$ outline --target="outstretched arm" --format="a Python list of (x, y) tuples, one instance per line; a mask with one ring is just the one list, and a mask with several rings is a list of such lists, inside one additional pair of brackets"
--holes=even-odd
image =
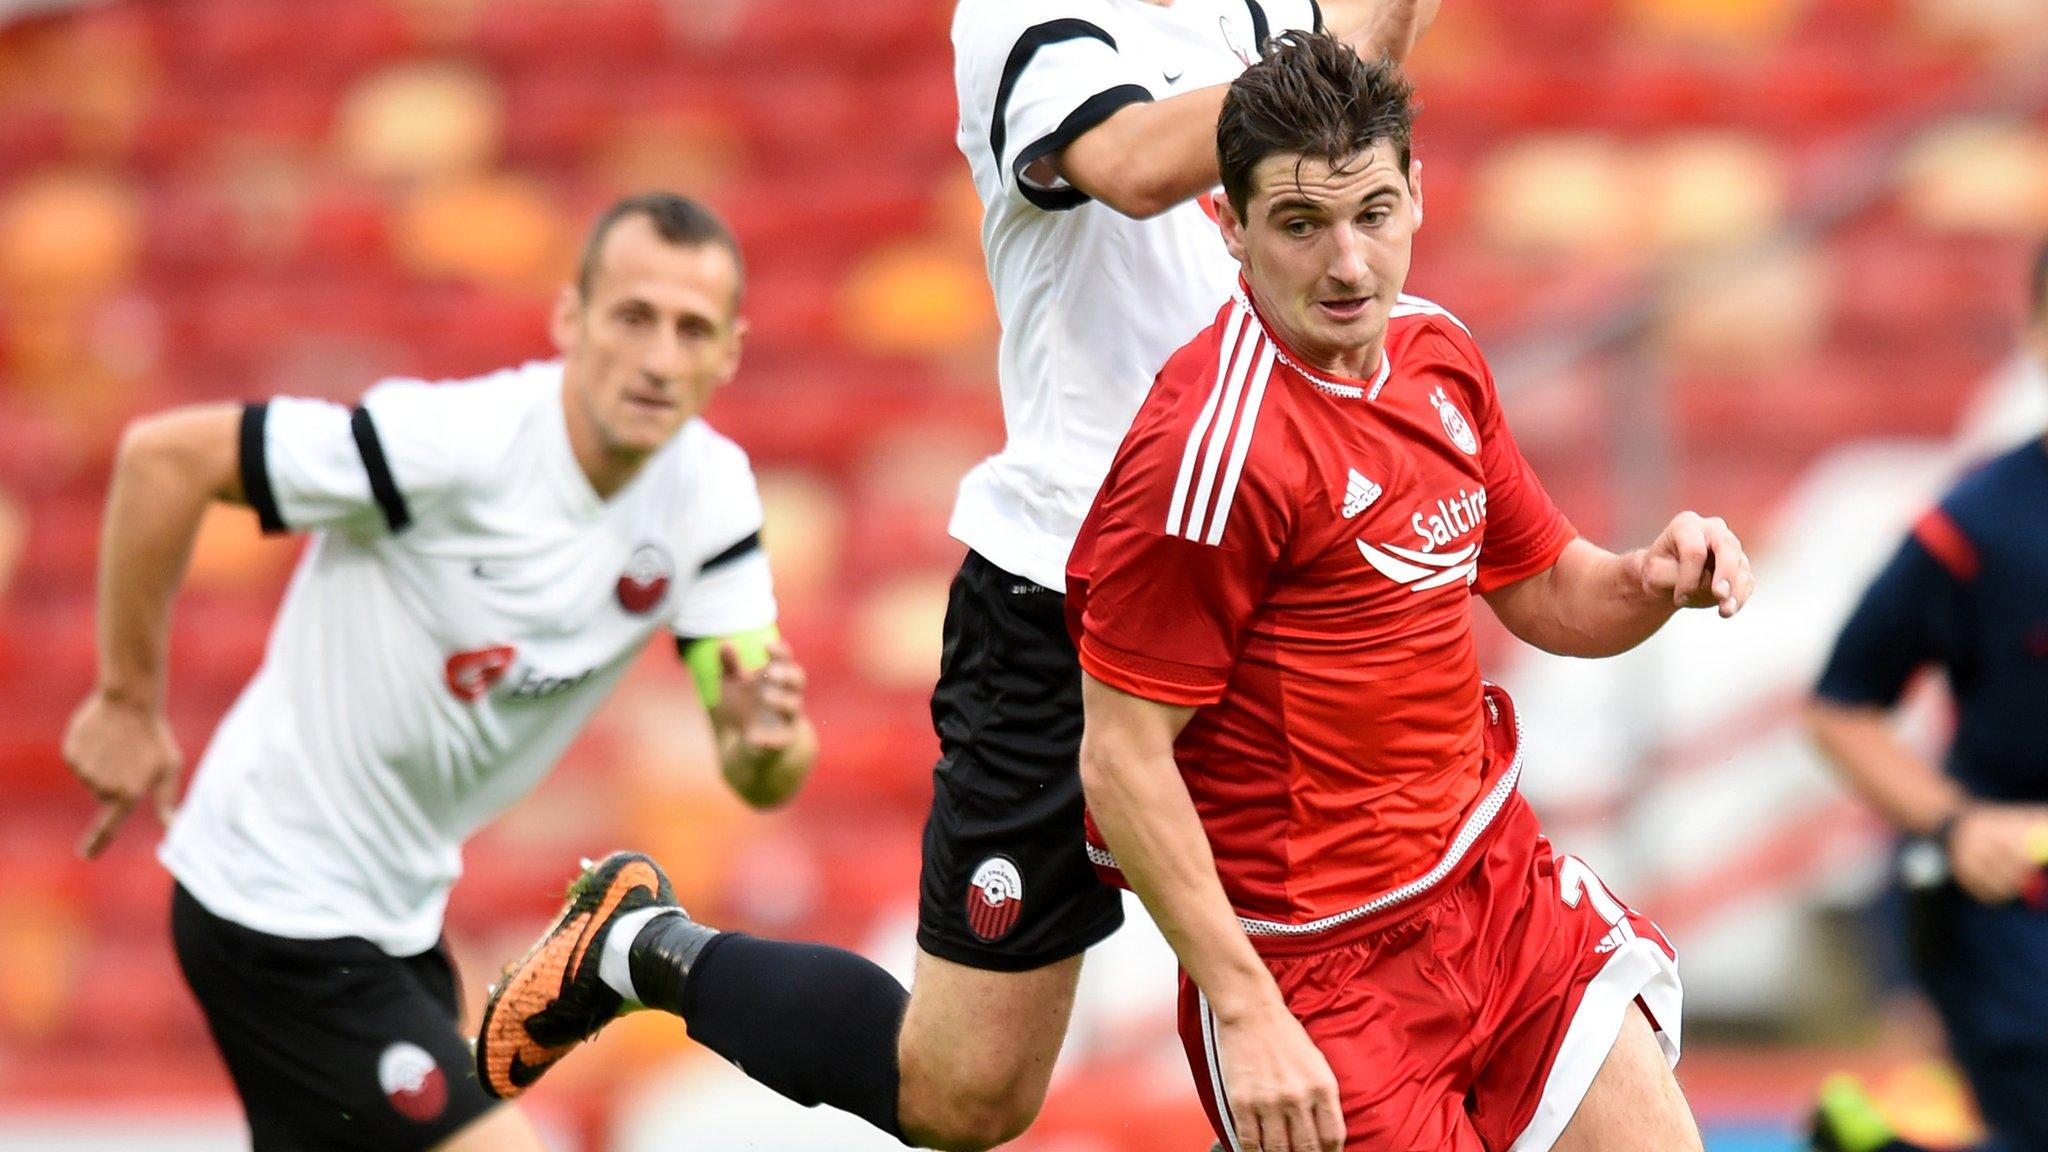
[[(1044, 184), (1054, 174), (1120, 213), (1139, 219), (1151, 217), (1215, 188), (1220, 178), (1216, 152), (1217, 122), (1229, 85), (1218, 84), (1153, 102), (1133, 103), (1121, 109), (1025, 174)], [(1340, 20), (1325, 5), (1328, 29), (1369, 60), (1384, 56), (1403, 61), (1436, 14), (1439, 0), (1372, 0), (1344, 5)]]
[(1755, 582), (1740, 542), (1722, 520), (1682, 512), (1650, 547), (1617, 555), (1581, 539), (1572, 540), (1549, 568), (1484, 595), (1500, 620), (1519, 639), (1553, 654), (1582, 657), (1610, 656), (1631, 649), (1658, 630), (1680, 608), (1716, 607), (1723, 618), (1734, 616), (1753, 594)]
[(244, 502), (238, 470), (239, 405), (210, 405), (179, 409), (137, 422), (125, 433), (117, 455), (103, 524), (98, 581), (99, 666), (96, 683), (67, 726), (62, 749), (67, 766), (102, 804), (79, 846), (81, 855), (96, 856), (145, 796), (167, 823), (172, 809), (182, 759), (165, 716), (165, 667), (170, 605), (183, 577), (205, 508), (212, 501)]
[(1271, 1150), (1309, 1148), (1334, 1152), (1342, 1147), (1343, 1128), (1334, 1075), (1287, 1006), (1237, 920), (1218, 877), (1208, 840), (1173, 757), (1173, 743), (1195, 710), (1138, 698), (1084, 674), (1085, 725), (1080, 766), (1090, 809), (1124, 875), (1153, 916), (1187, 972), (1208, 999), (1216, 1019), (1225, 1081), (1238, 1132), (1265, 1135), (1258, 1146)]

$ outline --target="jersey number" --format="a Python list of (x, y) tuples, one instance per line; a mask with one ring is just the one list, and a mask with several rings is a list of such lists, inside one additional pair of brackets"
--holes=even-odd
[(1593, 909), (1608, 925), (1618, 927), (1626, 921), (1629, 911), (1611, 892), (1589, 866), (1577, 856), (1565, 855), (1559, 857), (1558, 878), (1561, 898), (1567, 906), (1575, 909), (1590, 897)]

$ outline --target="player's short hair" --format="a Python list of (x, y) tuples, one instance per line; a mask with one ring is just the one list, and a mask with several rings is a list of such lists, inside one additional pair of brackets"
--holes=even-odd
[[(673, 246), (691, 248), (713, 245), (723, 246), (733, 260), (740, 284), (744, 285), (745, 269), (738, 243), (728, 226), (712, 211), (690, 198), (663, 191), (650, 191), (622, 199), (607, 207), (590, 229), (579, 262), (576, 281), (579, 297), (588, 301), (601, 258), (604, 243), (613, 226), (632, 216), (646, 216), (661, 238)], [(737, 307), (739, 290), (736, 286), (734, 303)]]
[(1322, 34), (1289, 32), (1268, 41), (1264, 57), (1249, 67), (1230, 86), (1218, 121), (1217, 146), (1222, 185), (1234, 209), (1242, 216), (1250, 196), (1253, 170), (1266, 157), (1277, 154), (1319, 159), (1335, 164), (1372, 148), (1379, 140), (1392, 143), (1404, 176), (1410, 163), (1414, 108), (1413, 89), (1392, 61), (1366, 62), (1340, 40)]
[(2032, 275), (2029, 285), (2030, 316), (2035, 320), (2048, 320), (2048, 241), (2044, 241), (2036, 252), (2032, 267)]

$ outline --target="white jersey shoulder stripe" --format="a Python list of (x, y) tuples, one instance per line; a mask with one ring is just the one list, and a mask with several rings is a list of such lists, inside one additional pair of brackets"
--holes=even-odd
[(1221, 541), (1261, 409), (1267, 383), (1272, 373), (1277, 353), (1277, 347), (1267, 340), (1259, 361), (1253, 370), (1252, 381), (1240, 420), (1240, 426), (1232, 445), (1228, 468), (1218, 495), (1217, 507), (1205, 540), (1207, 544), (1218, 545)]
[(1414, 315), (1437, 315), (1449, 320), (1471, 335), (1469, 327), (1460, 319), (1442, 306), (1424, 298), (1403, 293), (1398, 296), (1396, 303), (1390, 312), (1390, 318), (1397, 318)]
[[(1231, 355), (1217, 357), (1217, 379), (1189, 435), (1165, 518), (1166, 534), (1200, 541), (1204, 527), (1212, 528), (1213, 544), (1224, 535), (1220, 525), (1229, 513), (1229, 494), (1222, 494), (1215, 519), (1208, 517), (1209, 499), (1220, 495), (1217, 483), (1228, 461), (1238, 461), (1224, 484), (1237, 484), (1237, 471), (1243, 467), (1243, 453), (1251, 444), (1251, 424), (1257, 415), (1257, 399), (1266, 397), (1266, 379), (1274, 364), (1274, 345), (1241, 302), (1232, 309), (1219, 348), (1231, 348)], [(1243, 448), (1224, 451), (1234, 429)], [(1246, 397), (1253, 398), (1250, 408), (1245, 408)]]
[(1219, 345), (1218, 366), (1215, 384), (1188, 438), (1168, 512), (1166, 534), (1179, 536), (1185, 516), (1187, 499), (1197, 458), (1209, 428), (1216, 415), (1225, 384), (1237, 357), (1247, 354), (1248, 350), (1238, 345), (1247, 321), (1247, 310), (1240, 305), (1234, 308)]
[(1234, 425), (1244, 418), (1241, 414), (1247, 379), (1254, 364), (1262, 360), (1266, 341), (1263, 329), (1254, 325), (1234, 362), (1223, 393), (1218, 419), (1208, 430), (1208, 438), (1196, 476), (1196, 485), (1187, 514), (1184, 535), (1189, 540), (1200, 541), (1225, 454), (1225, 441)]

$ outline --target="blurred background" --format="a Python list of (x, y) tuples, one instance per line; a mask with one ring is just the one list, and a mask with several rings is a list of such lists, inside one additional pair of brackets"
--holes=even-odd
[[(702, 919), (862, 948), (907, 978), (943, 590), (962, 550), (943, 531), (957, 478), (1002, 438), (977, 202), (956, 148), (947, 0), (0, 0), (0, 1145), (11, 1149), (232, 1148), (243, 1139), (230, 1087), (172, 960), (155, 824), (140, 816), (98, 863), (71, 853), (93, 807), (58, 759), (61, 726), (92, 680), (94, 552), (110, 454), (125, 420), (169, 404), (285, 393), (350, 400), (383, 375), (464, 376), (548, 354), (544, 314), (590, 218), (615, 196), (659, 186), (701, 196), (732, 221), (750, 262), (746, 365), (708, 417), (751, 451), (762, 481), (785, 631), (810, 669), (825, 757), (797, 804), (767, 817), (747, 812), (719, 784), (693, 692), (666, 645), (655, 646), (542, 791), (472, 844), (448, 922), (472, 1001), (550, 915), (579, 857), (630, 844), (654, 852)], [(1935, 1141), (1969, 1134), (1971, 1115), (1927, 1018), (1901, 986), (1885, 903), (1886, 836), (1833, 786), (1797, 731), (1794, 711), (1855, 595), (1919, 509), (1969, 460), (2041, 432), (2048, 382), (2012, 355), (2031, 251), (2048, 231), (2048, 3), (2043, 0), (1449, 0), (1415, 57), (1428, 214), (1410, 288), (1458, 312), (1490, 351), (1523, 447), (1582, 531), (1611, 547), (1640, 544), (1680, 506), (1725, 515), (1751, 545), (1763, 591), (1737, 622), (1685, 619), (1627, 658), (1592, 664), (1538, 658), (1488, 626), (1487, 668), (1523, 703), (1532, 751), (1524, 786), (1559, 844), (1585, 858), (1678, 942), (1689, 993), (1683, 1078), (1716, 1152), (1784, 1151), (1823, 1071), (1859, 1069), (1909, 1130)], [(527, 1097), (561, 1150), (893, 1148), (846, 1119), (780, 1102), (689, 1042), (673, 1019), (640, 1017), (611, 1030)], [(1034, 1152), (1197, 1151), (1209, 1142), (1169, 1020), (1172, 958), (1141, 916), (1090, 960), (1076, 1024), (1043, 1119), (1016, 1147)], [(256, 662), (298, 544), (260, 540), (246, 511), (208, 520), (176, 618), (171, 707), (189, 763)], [(1947, 708), (1933, 685), (1907, 711), (1915, 739), (1939, 747)]]

